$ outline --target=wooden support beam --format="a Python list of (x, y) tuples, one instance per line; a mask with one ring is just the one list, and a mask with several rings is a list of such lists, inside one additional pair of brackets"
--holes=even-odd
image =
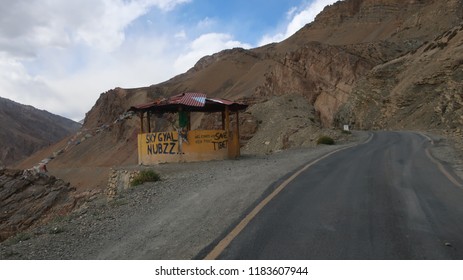
[(225, 126), (225, 131), (227, 132), (228, 138), (230, 135), (230, 122), (229, 109), (227, 105), (225, 108), (225, 122), (224, 120)]
[(223, 111), (221, 112), (222, 120), (222, 130), (225, 130), (225, 111)]
[(144, 132), (144, 112), (140, 112), (140, 118), (141, 122), (140, 129), (140, 134), (143, 134)]
[(225, 108), (225, 129), (227, 136), (228, 141), (227, 142), (228, 154), (228, 158), (233, 158), (233, 150), (232, 135), (230, 129), (230, 122), (229, 109), (227, 105)]
[(147, 119), (148, 133), (151, 133), (151, 117), (150, 119), (151, 114), (149, 110), (147, 113)]
[(234, 140), (235, 138), (235, 147), (236, 151), (235, 156), (236, 158), (240, 157), (240, 138), (239, 121), (239, 113), (237, 110), (235, 113), (236, 120), (235, 131)]

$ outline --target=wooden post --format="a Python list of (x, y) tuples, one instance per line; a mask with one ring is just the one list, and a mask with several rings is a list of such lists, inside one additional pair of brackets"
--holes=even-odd
[(239, 112), (237, 111), (236, 110), (235, 115), (236, 121), (234, 137), (235, 151), (235, 156), (236, 158), (240, 157), (240, 140), (239, 123)]
[(225, 126), (226, 128), (225, 123), (225, 111), (223, 111), (221, 112), (222, 118), (222, 130), (225, 130)]
[(150, 116), (151, 114), (149, 110), (147, 113), (147, 119), (148, 133), (151, 133), (151, 121)]
[(228, 156), (229, 158), (233, 157), (233, 145), (230, 130), (230, 121), (229, 110), (228, 106), (225, 106), (225, 129), (227, 136)]
[(183, 153), (183, 139), (181, 135), (182, 129), (183, 131), (181, 124), (182, 126), (181, 119), (181, 115), (183, 111), (183, 107), (180, 105), (179, 104), (178, 111), (178, 128), (177, 132), (178, 136), (178, 151), (181, 156)]
[(142, 112), (144, 111), (140, 112), (141, 125), (140, 126), (140, 134), (143, 134), (144, 132), (144, 112)]

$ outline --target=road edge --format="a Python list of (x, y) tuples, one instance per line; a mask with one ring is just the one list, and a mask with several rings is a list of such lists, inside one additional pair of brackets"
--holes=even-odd
[[(425, 153), (428, 158), (434, 163), (442, 174), (452, 183), (457, 187), (461, 189), (463, 189), (463, 183), (459, 182), (461, 181), (461, 177), (456, 174), (452, 175), (438, 158), (433, 155), (430, 149), (430, 147), (426, 147), (425, 149)], [(431, 146), (431, 147), (436, 145), (433, 139), (424, 133), (423, 132), (419, 132), (417, 133), (425, 138), (430, 142)]]
[(281, 192), (292, 181), (303, 172), (322, 160), (338, 152), (369, 143), (374, 137), (374, 133), (368, 132), (368, 137), (366, 140), (344, 146), (327, 153), (304, 164), (287, 174), (269, 186), (259, 199), (246, 210), (242, 216), (216, 239), (211, 244), (207, 246), (198, 253), (194, 259), (214, 260), (218, 258), (229, 245), (239, 234), (269, 202)]

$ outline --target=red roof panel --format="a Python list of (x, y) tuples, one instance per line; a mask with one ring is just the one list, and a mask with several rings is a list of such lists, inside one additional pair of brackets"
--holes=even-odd
[(178, 105), (184, 105), (184, 109), (191, 111), (211, 112), (216, 111), (223, 111), (223, 106), (228, 106), (232, 111), (247, 109), (247, 105), (241, 103), (237, 103), (229, 100), (218, 98), (207, 98), (205, 94), (201, 93), (184, 93), (177, 95), (173, 96), (167, 99), (161, 99), (150, 102), (143, 104), (132, 106), (128, 111), (148, 111), (169, 112), (173, 112), (178, 111)]

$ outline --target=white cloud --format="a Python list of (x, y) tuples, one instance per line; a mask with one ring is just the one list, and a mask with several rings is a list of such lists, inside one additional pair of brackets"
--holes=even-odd
[(185, 53), (181, 55), (176, 59), (175, 64), (175, 69), (179, 72), (183, 72), (187, 70), (193, 66), (199, 59), (207, 55), (210, 55), (217, 52), (225, 49), (229, 49), (237, 47), (250, 48), (251, 46), (247, 44), (237, 41), (233, 40), (233, 38), (230, 34), (218, 33), (209, 33), (200, 36), (191, 43), (188, 47)]
[[(62, 77), (53, 74), (44, 78), (49, 82), (50, 88), (55, 92), (65, 93), (66, 100), (65, 104), (71, 104), (75, 112), (80, 112), (80, 116), (73, 114), (71, 118), (78, 119), (93, 106), (99, 94), (115, 87), (132, 88), (143, 86), (148, 86), (156, 81), (163, 81), (168, 79), (177, 74), (172, 63), (175, 59), (175, 55), (178, 51), (170, 42), (170, 38), (156, 37), (154, 38), (137, 38), (124, 43), (116, 50), (110, 53), (101, 52), (93, 52), (87, 57), (88, 63), (84, 70), (68, 74)], [(59, 114), (70, 115), (67, 113), (59, 110)]]
[(19, 102), (26, 104), (41, 104), (41, 108), (59, 108), (61, 103), (63, 105), (63, 98), (52, 89), (50, 87), (46, 81), (40, 76), (32, 76), (28, 74), (26, 69), (23, 65), (14, 59), (6, 57), (5, 54), (0, 54), (0, 74), (1, 96)]
[(287, 11), (286, 15), (288, 19), (292, 19), (294, 15), (298, 10), (298, 7), (291, 7), (293, 8), (289, 8), (291, 9)]
[(312, 22), (319, 13), (327, 6), (339, 1), (340, 0), (316, 0), (309, 2), (311, 3), (300, 8), (294, 7), (289, 10), (287, 14), (290, 20), (281, 31), (271, 34), (267, 34), (263, 36), (259, 43), (259, 46), (275, 42), (279, 42), (289, 37), (295, 33), (308, 23)]
[(182, 40), (187, 39), (187, 36), (185, 30), (182, 30), (180, 31), (176, 33), (175, 33), (174, 37), (177, 39), (181, 39)]
[(217, 23), (215, 19), (207, 17), (203, 19), (198, 23), (198, 28), (202, 29), (206, 29), (211, 27)]
[[(132, 22), (153, 7), (167, 11), (179, 4), (191, 1), (189, 0), (92, 0), (66, 1), (56, 0), (43, 1), (36, 0), (18, 0), (10, 2), (8, 9), (0, 9), (0, 28), (0, 49), (5, 50), (5, 41), (13, 41), (14, 47), (18, 47), (31, 49), (43, 47), (66, 47), (73, 43), (83, 43), (91, 47), (100, 48), (104, 50), (111, 50), (118, 47), (124, 41), (124, 29)], [(15, 52), (11, 47), (6, 49), (7, 52)]]
[[(179, 5), (194, 0), (85, 0), (73, 1), (51, 0), (0, 0), (1, 6), (9, 9), (0, 9), (0, 96), (78, 120), (92, 107), (100, 93), (118, 86), (127, 88), (145, 86), (166, 80), (191, 68), (202, 57), (227, 49), (238, 47), (248, 48), (252, 46), (234, 39), (233, 35), (214, 31), (218, 29), (219, 18), (205, 18), (193, 26), (177, 26), (169, 22), (163, 22), (162, 15), (167, 15)], [(335, 1), (326, 1), (316, 0), (310, 6), (290, 10), (287, 15), (289, 19), (283, 31), (268, 35), (262, 41), (282, 40), (311, 20), (327, 4)], [(142, 23), (150, 28), (148, 33), (140, 32), (128, 33), (132, 26)], [(154, 13), (154, 16), (143, 16)]]
[(140, 86), (153, 81), (169, 78), (174, 72), (174, 67), (165, 60), (175, 60), (165, 52), (172, 47), (167, 48), (161, 33), (145, 41), (130, 37), (131, 41), (128, 45), (125, 31), (135, 20), (154, 8), (162, 12), (168, 12), (180, 4), (191, 0), (86, 0), (72, 1), (50, 0), (0, 0), (2, 6), (9, 9), (0, 9), (0, 96), (24, 103), (78, 120), (91, 108), (100, 93), (116, 86)]

